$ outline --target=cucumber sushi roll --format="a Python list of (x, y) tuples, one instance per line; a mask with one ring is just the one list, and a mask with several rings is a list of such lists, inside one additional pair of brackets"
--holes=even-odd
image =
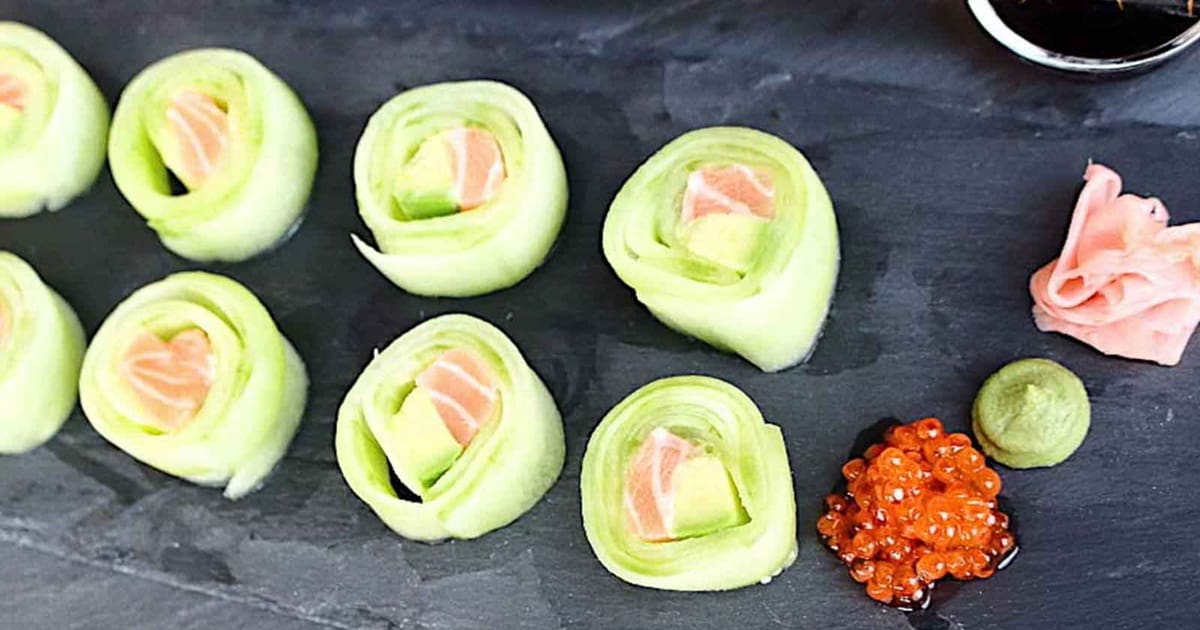
[(764, 371), (779, 371), (804, 360), (816, 343), (834, 290), (839, 258), (837, 225), (831, 201), (821, 181), (801, 153), (780, 138), (747, 128), (719, 127), (692, 131), (667, 144), (632, 175), (613, 201), (603, 229), (603, 251), (610, 265), (654, 316), (672, 328), (724, 350), (737, 353)]
[(85, 415), (98, 432), (117, 447), (151, 467), (202, 485), (224, 487), (225, 496), (234, 500), (258, 488), (283, 455), (296, 430), (305, 406), (308, 382), (303, 361), (276, 326), (266, 308), (248, 289), (230, 278), (202, 272), (184, 272), (141, 288), (121, 303), (104, 322), (87, 351), (80, 380), (80, 396)]
[(40, 31), (19, 23), (0, 21), (0, 218), (17, 218), (32, 215), (44, 209), (56, 211), (91, 187), (103, 165), (109, 121), (108, 105), (90, 76), (61, 46)]
[(52, 437), (66, 420), (76, 403), (78, 380), (86, 339), (79, 321), (69, 304), (44, 283), (32, 267), (15, 255), (0, 250), (0, 454), (14, 454), (31, 450)]
[(473, 538), (509, 524), (530, 509), (549, 489), (562, 471), (565, 447), (561, 417), (548, 389), (501, 330), (468, 315), (452, 314), (428, 320), (398, 338), (370, 362), (346, 396), (337, 416), (336, 449), (339, 466), (350, 487), (392, 530), (407, 538), (426, 541)]
[(616, 576), (633, 584), (665, 590), (700, 591), (727, 590), (767, 581), (791, 565), (797, 556), (796, 509), (786, 448), (779, 427), (766, 423), (756, 405), (736, 387), (711, 377), (682, 376), (658, 380), (637, 390), (612, 409), (594, 430), (583, 459), (581, 493), (584, 526), (588, 540), (601, 563)]
[(433, 296), (475, 296), (512, 286), (530, 274), (547, 256), (565, 218), (567, 198), (566, 176), (560, 154), (532, 102), (516, 89), (490, 80), (436, 84), (409, 90), (393, 98), (371, 117), (355, 153), (354, 175), (359, 212), (374, 236), (377, 248), (352, 235), (358, 250), (392, 282), (411, 293)]
[(134, 78), (122, 93), (115, 113), (109, 145), (109, 158), (115, 182), (124, 196), (172, 252), (194, 261), (234, 261), (245, 260), (282, 242), (298, 226), (313, 183), (318, 157), (316, 131), (301, 101), (285, 83), (253, 57), (235, 50), (205, 49), (178, 53), (149, 66)]

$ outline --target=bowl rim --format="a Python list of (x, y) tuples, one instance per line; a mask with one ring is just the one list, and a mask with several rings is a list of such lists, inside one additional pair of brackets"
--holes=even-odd
[(1172, 58), (1200, 40), (1200, 21), (1173, 38), (1151, 48), (1121, 57), (1094, 58), (1062, 54), (1035, 44), (1013, 30), (1002, 20), (989, 0), (966, 0), (969, 9), (980, 26), (995, 40), (1014, 54), (1033, 63), (1058, 70), (1098, 74), (1128, 72), (1146, 68)]

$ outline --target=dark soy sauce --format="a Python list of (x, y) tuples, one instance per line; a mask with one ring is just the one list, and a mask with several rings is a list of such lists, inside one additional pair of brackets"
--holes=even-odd
[[(956, 627), (951, 621), (940, 615), (937, 611), (959, 591), (966, 582), (947, 577), (932, 585), (925, 599), (916, 607), (900, 606), (893, 606), (906, 613), (910, 626), (916, 630), (949, 630)], [(859, 432), (845, 461), (861, 456), (866, 449), (874, 444), (883, 442), (886, 431), (894, 426), (902, 424), (898, 419), (886, 416)], [(997, 508), (1009, 517), (1009, 531), (1015, 541), (1014, 548), (997, 562), (996, 570), (1001, 571), (1008, 567), (1019, 552), (1021, 539), (1018, 533), (1017, 518), (1013, 504), (1005, 496), (997, 496)], [(845, 494), (848, 484), (839, 472), (836, 483), (831, 491), (832, 494)]]
[(1091, 58), (1120, 58), (1152, 49), (1176, 37), (1197, 23), (1197, 16), (1188, 14), (1188, 0), (1040, 0), (990, 0), (998, 15), (1013, 31), (1038, 46), (1060, 54)]

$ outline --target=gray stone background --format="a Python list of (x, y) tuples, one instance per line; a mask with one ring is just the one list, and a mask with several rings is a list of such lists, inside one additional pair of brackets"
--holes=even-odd
[[(1194, 347), (1173, 370), (1105, 357), (1069, 339), (1037, 333), (1028, 315), (1027, 275), (1057, 254), (1087, 159), (1117, 167), (1133, 190), (1163, 197), (1179, 222), (1200, 219), (1200, 55), (1190, 55), (1149, 75), (1113, 82), (1083, 82), (1024, 66), (986, 39), (957, 0), (788, 0), (609, 2), (198, 0), (0, 0), (0, 18), (23, 20), (52, 34), (88, 68), (112, 103), (131, 76), (153, 60), (191, 46), (235, 46), (253, 53), (295, 87), (316, 119), (322, 163), (305, 225), (285, 248), (244, 264), (208, 267), (241, 280), (259, 295), (306, 359), (313, 381), (308, 413), (289, 455), (263, 490), (237, 503), (146, 468), (105, 443), (77, 413), (50, 444), (26, 456), (0, 458), (0, 628), (731, 628), (1181, 628), (1200, 617), (1196, 494), (1200, 355)], [(715, 124), (747, 124), (778, 134), (802, 148), (824, 178), (840, 217), (844, 263), (828, 329), (809, 365), (770, 376), (664, 329), (639, 305), (602, 260), (598, 235), (607, 204), (628, 174), (661, 144), (685, 130)], [(335, 408), (372, 351), (426, 317), (449, 311), (467, 311), (495, 322), (510, 334), (554, 392), (564, 414), (569, 452), (563, 477), (540, 504), (514, 525), (477, 540), (431, 546), (403, 541), (389, 532), (343, 484), (331, 449)], [(986, 581), (967, 583), (934, 614), (913, 617), (873, 604), (818, 542), (813, 525), (857, 434), (881, 417), (941, 416), (951, 428), (966, 429), (971, 398), (984, 377), (1012, 358), (1037, 355), (1060, 360), (1080, 373), (1094, 396), (1092, 434), (1072, 460), (1054, 470), (1000, 471), (1019, 524), (1022, 552), (1009, 569)], [(589, 431), (612, 404), (651, 379), (679, 373), (708, 373), (738, 384), (784, 429), (795, 479), (801, 548), (797, 563), (769, 585), (720, 594), (667, 594), (628, 586), (607, 574), (590, 553), (580, 523), (578, 468)], [(509, 81), (533, 97), (564, 153), (570, 175), (571, 212), (559, 246), (545, 267), (511, 290), (468, 300), (417, 299), (394, 288), (353, 250), (347, 234), (366, 232), (355, 211), (350, 174), (352, 150), (369, 114), (399, 89), (474, 76)], [(73, 303), (90, 332), (127, 293), (168, 273), (198, 267), (165, 252), (104, 174), (91, 192), (60, 213), (0, 223), (0, 246), (28, 259)]]

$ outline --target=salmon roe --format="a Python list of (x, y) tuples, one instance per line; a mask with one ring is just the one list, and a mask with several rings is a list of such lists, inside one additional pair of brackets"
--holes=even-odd
[(870, 446), (861, 458), (851, 459), (841, 470), (848, 484), (846, 494), (829, 494), (825, 500), (826, 510), (816, 526), (824, 542), (849, 568), (852, 579), (864, 585), (871, 599), (899, 607), (920, 607), (927, 599), (935, 582), (948, 576), (961, 580), (988, 578), (1017, 545), (1009, 527), (1009, 519), (996, 505), (1002, 482), (996, 472), (986, 466), (985, 459), (964, 433), (946, 433), (939, 419), (928, 418), (906, 425), (893, 426), (886, 432), (884, 442)]

